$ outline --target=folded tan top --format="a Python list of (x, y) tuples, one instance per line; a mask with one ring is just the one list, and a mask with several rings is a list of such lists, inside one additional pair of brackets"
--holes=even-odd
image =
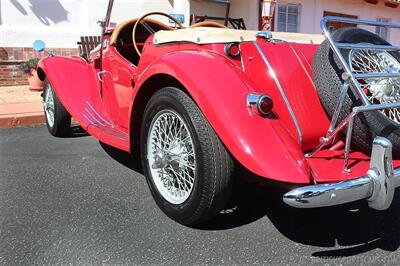
[[(220, 43), (239, 42), (256, 41), (256, 35), (258, 31), (242, 30), (206, 27), (198, 27), (196, 28), (189, 28), (170, 31), (166, 31), (164, 30), (156, 32), (153, 41), (156, 44), (161, 44), (175, 42), (190, 42), (199, 44)], [(324, 40), (324, 35), (295, 33), (279, 32), (272, 32), (273, 39), (283, 40), (284, 41), (300, 43), (319, 44)]]

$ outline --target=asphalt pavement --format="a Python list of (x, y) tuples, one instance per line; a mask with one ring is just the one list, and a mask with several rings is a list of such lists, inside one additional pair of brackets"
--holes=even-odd
[[(262, 185), (237, 181), (234, 199), (224, 212), (212, 221), (195, 228), (185, 227), (171, 220), (159, 210), (152, 198), (137, 161), (127, 154), (100, 143), (76, 129), (75, 137), (62, 139), (50, 136), (44, 126), (0, 130), (0, 265), (63, 264), (84, 265), (158, 265), (162, 264), (175, 265), (247, 265), (252, 264), (287, 265), (398, 265), (400, 261), (400, 196), (396, 196), (393, 206), (387, 212), (370, 211), (364, 203), (314, 210), (298, 210), (284, 205), (281, 201), (281, 190), (269, 185)], [(243, 175), (237, 179), (247, 179)]]

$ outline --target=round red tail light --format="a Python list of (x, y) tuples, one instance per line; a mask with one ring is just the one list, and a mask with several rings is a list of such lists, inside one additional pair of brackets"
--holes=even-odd
[(273, 101), (270, 96), (269, 96), (265, 94), (255, 94), (251, 93), (247, 95), (247, 105), (250, 110), (254, 113), (256, 113), (262, 116), (265, 116), (272, 112), (273, 106)]
[(262, 115), (266, 115), (270, 113), (272, 111), (273, 107), (273, 103), (272, 99), (269, 96), (265, 95), (261, 95), (257, 103), (257, 108), (258, 112)]
[(239, 56), (240, 54), (240, 49), (238, 44), (236, 43), (230, 43), (225, 46), (225, 54), (230, 57), (233, 58), (235, 58)]

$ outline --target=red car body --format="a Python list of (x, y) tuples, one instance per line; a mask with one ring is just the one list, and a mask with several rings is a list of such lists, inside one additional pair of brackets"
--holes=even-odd
[[(112, 30), (102, 36), (102, 48), (94, 49), (87, 60), (77, 56), (68, 57), (58, 56), (48, 56), (39, 63), (38, 72), (41, 79), (47, 78), (64, 106), (79, 124), (92, 136), (109, 145), (131, 153), (138, 153), (135, 148), (140, 141), (140, 127), (144, 109), (151, 96), (160, 89), (170, 86), (179, 87), (193, 99), (231, 155), (244, 167), (261, 178), (293, 184), (319, 184), (352, 180), (365, 175), (370, 168), (370, 156), (357, 151), (349, 151), (349, 171), (345, 171), (345, 148), (344, 141), (339, 138), (312, 157), (306, 157), (307, 153), (315, 149), (328, 131), (330, 120), (323, 108), (313, 81), (312, 61), (319, 44), (298, 42), (299, 35), (293, 35), (294, 41), (282, 41), (259, 36), (250, 41), (202, 43), (179, 41), (159, 43), (152, 34), (143, 43), (142, 55), (138, 63), (134, 64), (121, 55), (112, 39), (114, 37)], [(246, 101), (249, 94), (265, 94), (270, 96), (274, 105), (272, 112), (266, 116), (262, 116), (252, 111)], [(230, 56), (226, 47), (232, 43), (239, 46), (240, 57)], [(393, 160), (393, 167), (400, 167), (400, 160)]]
[[(154, 82), (168, 82), (164, 86), (171, 82), (180, 83), (195, 101), (230, 152), (244, 167), (261, 177), (283, 182), (296, 183), (328, 182), (352, 179), (365, 173), (369, 166), (369, 156), (356, 152), (351, 153), (351, 172), (343, 172), (343, 158), (344, 146), (339, 142), (334, 149), (326, 149), (314, 158), (306, 159), (304, 154), (317, 146), (320, 138), (324, 136), (328, 129), (330, 120), (325, 113), (312, 80), (311, 64), (318, 44), (302, 44), (286, 42), (272, 43), (258, 37), (257, 42), (269, 60), (291, 104), (302, 133), (302, 142), (286, 105), (274, 80), (252, 42), (242, 43), (240, 47), (243, 59), (231, 59), (224, 52), (225, 44), (200, 45), (189, 43), (173, 43), (156, 46), (150, 37), (146, 42), (143, 55), (138, 66), (134, 66), (119, 54), (113, 46), (108, 46), (104, 52), (104, 69), (109, 72), (103, 75), (103, 89), (97, 77), (99, 71), (94, 64), (94, 59), (99, 57), (99, 52), (92, 53), (89, 63), (80, 57), (69, 57), (57, 56), (44, 58), (39, 65), (39, 71), (46, 76), (54, 87), (62, 102), (74, 118), (89, 134), (103, 142), (128, 152), (133, 152), (133, 144), (138, 141), (139, 124), (134, 120), (140, 118), (144, 103), (150, 97), (146, 93), (149, 87), (145, 85)], [(250, 112), (246, 104), (246, 95), (251, 92), (269, 94), (274, 101), (274, 118), (264, 118)], [(102, 125), (94, 126), (90, 121), (90, 115), (96, 115), (97, 120), (104, 119)]]

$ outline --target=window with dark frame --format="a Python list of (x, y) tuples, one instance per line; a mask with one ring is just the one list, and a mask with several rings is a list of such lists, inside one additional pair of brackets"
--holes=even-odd
[(288, 4), (280, 3), (278, 4), (277, 15), (277, 31), (284, 32), (299, 32), (299, 4)]

